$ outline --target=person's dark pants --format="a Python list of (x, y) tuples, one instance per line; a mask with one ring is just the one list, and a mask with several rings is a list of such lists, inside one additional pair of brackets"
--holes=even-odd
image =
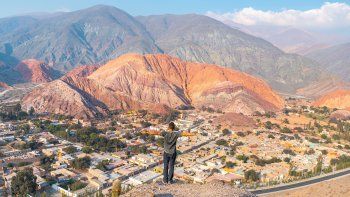
[(163, 171), (163, 180), (165, 183), (172, 182), (173, 180), (174, 172), (174, 168), (176, 157), (176, 152), (172, 154), (169, 154), (164, 152), (163, 155), (164, 170)]

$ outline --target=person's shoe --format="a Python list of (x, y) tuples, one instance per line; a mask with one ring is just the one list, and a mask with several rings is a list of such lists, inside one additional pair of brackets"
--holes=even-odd
[(167, 182), (163, 180), (162, 179), (162, 184), (167, 185), (169, 183)]
[(174, 180), (169, 181), (170, 184), (175, 184), (177, 182)]

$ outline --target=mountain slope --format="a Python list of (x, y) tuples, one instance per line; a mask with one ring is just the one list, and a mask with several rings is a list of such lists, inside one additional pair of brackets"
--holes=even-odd
[(346, 44), (337, 45), (335, 46), (311, 52), (311, 53), (307, 54), (308, 57), (313, 59), (318, 62), (322, 65), (324, 69), (328, 70), (340, 76), (346, 81), (350, 82), (350, 58), (349, 54), (350, 50), (350, 43), (346, 43)]
[(56, 78), (58, 78), (60, 74), (56, 71), (43, 62), (33, 59), (27, 59), (29, 60), (24, 60), (19, 63), (14, 69), (21, 74), (22, 77), (25, 82), (41, 83), (45, 83), (51, 81)]
[[(65, 82), (61, 80), (57, 80), (47, 84), (43, 85), (31, 92), (32, 99), (30, 105), (34, 107), (36, 111), (43, 113), (48, 112), (58, 114), (64, 114), (74, 116), (89, 117), (98, 116), (98, 114), (104, 113), (103, 109), (94, 105), (92, 101), (82, 95), (79, 91), (74, 89), (70, 85)], [(69, 113), (66, 112), (69, 110)]]
[(217, 64), (236, 69), (265, 79), (274, 88), (282, 92), (293, 92), (297, 89), (318, 81), (326, 77), (321, 71), (317, 69), (317, 64), (309, 59), (293, 54), (286, 54), (270, 43), (262, 39), (249, 35), (206, 16), (198, 15), (157, 15), (159, 16), (138, 17), (137, 19), (142, 22), (154, 38), (158, 46), (166, 53), (180, 58), (185, 60)]
[(289, 53), (295, 53), (304, 55), (307, 51), (312, 50), (310, 51), (327, 46), (326, 44), (322, 44), (315, 36), (308, 32), (295, 28), (287, 28), (280, 31), (276, 32), (273, 34), (268, 35), (266, 38), (264, 36), (263, 38), (269, 41), (276, 46)]
[[(124, 110), (144, 108), (152, 111), (162, 109), (166, 106), (174, 108), (180, 105), (192, 105), (196, 107), (208, 106), (225, 111), (247, 114), (251, 114), (257, 111), (263, 112), (280, 110), (284, 104), (282, 99), (270, 89), (265, 82), (252, 76), (230, 69), (213, 65), (188, 62), (166, 55), (147, 55), (127, 54), (109, 62), (87, 77), (66, 77), (50, 83), (47, 87), (38, 88), (26, 96), (23, 100), (23, 108), (33, 107), (39, 112), (61, 113), (84, 118), (94, 117), (98, 114), (106, 114), (110, 110), (122, 109)], [(52, 94), (44, 93), (43, 89), (52, 91)], [(62, 97), (67, 92), (72, 96)], [(70, 111), (79, 108), (83, 109), (79, 111)], [(63, 87), (54, 89), (58, 84)]]
[(21, 75), (17, 72), (12, 69), (21, 61), (7, 54), (3, 53), (0, 52), (0, 81), (10, 84), (17, 83), (23, 81)]
[(0, 53), (0, 80), (8, 84), (25, 83), (29, 82), (38, 83), (43, 83), (51, 81), (59, 77), (60, 73), (49, 66), (44, 62), (33, 59), (29, 59), (21, 61), (14, 57), (6, 54)]
[(297, 94), (302, 95), (309, 98), (318, 98), (324, 95), (337, 90), (350, 89), (350, 83), (347, 83), (343, 81), (338, 77), (334, 76), (335, 77), (330, 77), (327, 79), (314, 83), (303, 88), (301, 88), (297, 90)]
[(337, 90), (323, 96), (316, 101), (315, 101), (314, 105), (317, 106), (326, 106), (330, 108), (333, 108), (350, 110), (350, 90)]
[(159, 49), (154, 45), (153, 40), (143, 26), (131, 16), (124, 12), (116, 8), (109, 6), (95, 6), (90, 8), (73, 12), (66, 13), (47, 18), (37, 19), (34, 25), (24, 25), (23, 28), (13, 28), (10, 34), (0, 35), (0, 46), (2, 46), (2, 51), (6, 51), (5, 46), (7, 43), (7, 48), (11, 48), (12, 55), (21, 59), (34, 58), (46, 61), (54, 65), (56, 69), (66, 72), (80, 64), (93, 64), (113, 58), (128, 52), (147, 53), (159, 52)]
[(82, 66), (79, 66), (70, 71), (62, 77), (66, 78), (71, 77), (69, 78), (80, 77), (86, 77), (93, 73), (94, 71), (98, 69), (98, 66), (91, 66), (86, 65)]
[[(171, 107), (175, 107), (181, 104), (193, 104), (196, 106), (213, 104), (218, 108), (222, 108), (229, 111), (233, 106), (237, 110), (237, 105), (231, 106), (231, 101), (248, 99), (252, 105), (256, 104), (263, 108), (268, 109), (279, 108), (283, 106), (283, 101), (261, 80), (241, 72), (213, 65), (188, 62), (166, 55), (146, 55), (144, 56), (133, 54), (123, 56), (113, 61), (111, 61), (91, 74), (88, 78), (96, 81), (112, 90), (125, 93), (132, 97), (151, 102), (157, 101), (168, 105)], [(218, 102), (221, 100), (227, 103)], [(226, 105), (225, 107), (219, 105)], [(169, 99), (176, 98), (173, 100)]]

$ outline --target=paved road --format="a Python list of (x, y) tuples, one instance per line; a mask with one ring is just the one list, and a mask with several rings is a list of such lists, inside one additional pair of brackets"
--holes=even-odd
[(269, 193), (278, 192), (286, 190), (293, 189), (300, 187), (302, 187), (317, 183), (328, 180), (336, 178), (341, 176), (348, 175), (350, 174), (350, 169), (348, 169), (343, 171), (334, 173), (324, 176), (317, 178), (306, 180), (302, 182), (299, 182), (291, 184), (274, 187), (273, 188), (259, 189), (252, 191), (251, 192), (257, 195), (267, 194)]

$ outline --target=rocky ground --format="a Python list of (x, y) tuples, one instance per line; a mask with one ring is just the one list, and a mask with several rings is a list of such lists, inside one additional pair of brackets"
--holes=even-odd
[(302, 197), (306, 196), (311, 197), (334, 197), (332, 196), (341, 197), (346, 197), (350, 196), (350, 176), (346, 176), (336, 179), (334, 179), (326, 181), (306, 187), (275, 193), (267, 195), (264, 196), (269, 197)]
[(199, 184), (186, 184), (178, 183), (166, 185), (161, 184), (157, 183), (147, 184), (149, 185), (143, 185), (136, 187), (127, 193), (122, 196), (125, 197), (135, 197), (139, 196), (146, 197), (252, 197), (256, 195), (241, 189), (235, 188), (229, 185), (219, 182), (211, 182), (213, 183)]

